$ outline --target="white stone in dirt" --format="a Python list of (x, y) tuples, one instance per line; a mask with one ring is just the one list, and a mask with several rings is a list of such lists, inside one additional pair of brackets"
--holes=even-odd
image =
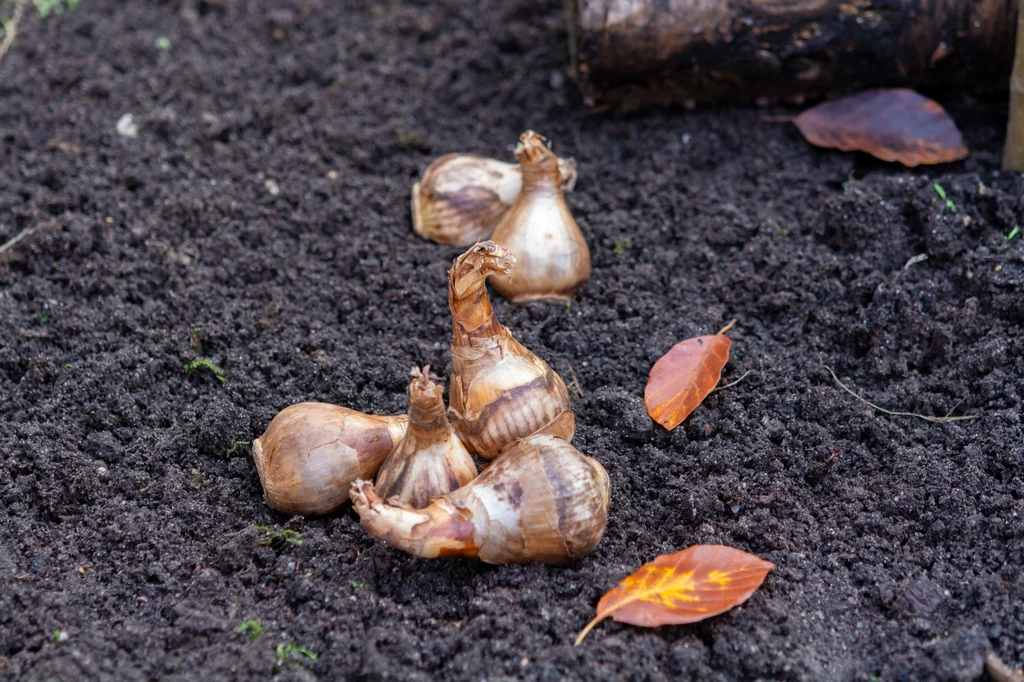
[(138, 126), (132, 113), (126, 113), (117, 120), (116, 129), (119, 135), (124, 137), (133, 139), (138, 137)]

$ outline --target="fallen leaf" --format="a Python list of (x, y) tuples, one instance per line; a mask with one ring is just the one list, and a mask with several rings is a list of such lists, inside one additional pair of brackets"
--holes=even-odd
[(822, 103), (800, 114), (793, 121), (807, 140), (817, 146), (850, 151), (863, 151), (885, 161), (896, 161), (911, 167), (921, 164), (935, 164), (956, 161), (967, 157), (969, 152), (955, 123), (938, 103), (909, 89), (896, 88), (892, 89), (874, 89)]
[(728, 360), (732, 341), (724, 334), (734, 325), (735, 319), (717, 334), (684, 340), (674, 346), (653, 365), (645, 391), (645, 406), (650, 417), (669, 430), (682, 423), (715, 387), (719, 382), (722, 370)]
[(684, 624), (697, 622), (722, 613), (746, 601), (762, 583), (774, 564), (743, 551), (722, 545), (696, 545), (670, 555), (661, 555), (626, 578), (602, 597), (598, 604), (595, 618), (588, 623), (576, 638), (575, 645), (579, 645), (594, 626), (609, 615), (616, 621), (646, 627), (654, 627), (667, 624)]

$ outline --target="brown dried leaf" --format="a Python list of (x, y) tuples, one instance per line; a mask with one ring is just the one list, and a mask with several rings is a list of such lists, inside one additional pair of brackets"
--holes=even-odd
[(733, 327), (731, 323), (717, 334), (688, 339), (675, 345), (655, 363), (651, 370), (645, 392), (645, 406), (650, 417), (669, 430), (681, 424), (715, 387), (720, 380), (721, 372), (728, 360), (731, 340), (723, 334)]
[(909, 89), (896, 88), (869, 90), (820, 104), (800, 114), (793, 121), (807, 140), (817, 146), (848, 151), (863, 151), (885, 161), (896, 161), (910, 167), (925, 164), (945, 163), (964, 159), (970, 154), (955, 123), (938, 103)]

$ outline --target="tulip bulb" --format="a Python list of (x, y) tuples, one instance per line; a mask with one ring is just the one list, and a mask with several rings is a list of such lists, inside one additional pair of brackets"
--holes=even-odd
[(532, 131), (527, 131), (520, 138), (516, 151), (522, 170), (522, 190), (512, 208), (504, 215), (491, 236), (492, 241), (506, 247), (515, 256), (517, 264), (514, 278), (504, 275), (495, 276), (491, 282), (500, 293), (514, 302), (525, 302), (541, 299), (567, 300), (586, 283), (591, 273), (590, 253), (581, 231), (566, 206), (561, 185), (561, 177), (557, 160), (543, 138)]
[(342, 407), (323, 403), (308, 402), (289, 406), (276, 415), (263, 434), (252, 444), (253, 457), (267, 504), (283, 513), (309, 516), (327, 514), (337, 509), (347, 501), (349, 488), (355, 479), (371, 478), (405, 433), (408, 422), (406, 415), (392, 417), (369, 415)]
[(516, 341), (509, 330), (499, 322), (494, 314), (486, 288), (486, 279), (490, 274), (511, 275), (516, 259), (503, 247), (489, 241), (477, 244), (456, 259), (449, 273), (449, 303), (453, 319), (452, 372), (449, 401), (449, 417), (456, 433), (469, 450), (485, 459), (495, 459), (509, 443), (540, 431), (570, 441), (574, 433), (575, 422), (564, 381), (546, 363)]
[[(441, 244), (456, 246), (467, 246), (490, 236), (501, 217), (512, 207), (521, 191), (523, 179), (519, 165), (470, 154), (448, 154), (437, 159), (428, 167), (420, 181), (414, 184), (412, 192), (412, 214), (414, 231), (421, 236)], [(576, 165), (574, 159), (557, 159), (563, 191), (572, 191), (576, 181)]]
[(475, 557), (492, 564), (533, 561), (555, 564), (565, 563), (594, 549), (604, 533), (610, 494), (608, 475), (601, 464), (557, 437), (534, 435), (510, 445), (482, 474), (464, 487), (442, 497), (420, 511), (390, 504), (380, 498), (369, 481), (356, 481), (351, 488), (351, 500), (365, 530), (391, 546), (423, 558), (462, 556)]
[(409, 426), (404, 436), (380, 467), (375, 488), (381, 497), (417, 508), (426, 507), (432, 499), (453, 491), (470, 482), (477, 474), (477, 468), (472, 458), (453, 430), (446, 415), (442, 387), (433, 381), (428, 366), (422, 369), (412, 368), (409, 389)]

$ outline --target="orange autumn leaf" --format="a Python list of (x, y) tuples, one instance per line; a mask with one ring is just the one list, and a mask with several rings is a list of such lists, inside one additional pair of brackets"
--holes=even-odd
[(650, 372), (645, 392), (645, 406), (650, 417), (670, 431), (683, 422), (717, 385), (721, 376), (721, 372), (728, 360), (732, 341), (724, 335), (735, 324), (734, 320), (717, 334), (687, 339), (675, 345), (655, 363)]
[(909, 89), (896, 88), (870, 90), (822, 103), (800, 114), (793, 121), (807, 140), (816, 146), (851, 151), (862, 151), (886, 161), (896, 161), (911, 167), (921, 164), (946, 163), (966, 158), (969, 152), (956, 125), (940, 104)]
[(743, 551), (722, 545), (696, 545), (670, 555), (661, 555), (626, 578), (602, 597), (598, 604), (596, 615), (578, 635), (574, 645), (579, 645), (594, 626), (609, 615), (616, 621), (646, 627), (654, 627), (667, 624), (684, 624), (697, 622), (722, 613), (748, 600), (775, 565)]

